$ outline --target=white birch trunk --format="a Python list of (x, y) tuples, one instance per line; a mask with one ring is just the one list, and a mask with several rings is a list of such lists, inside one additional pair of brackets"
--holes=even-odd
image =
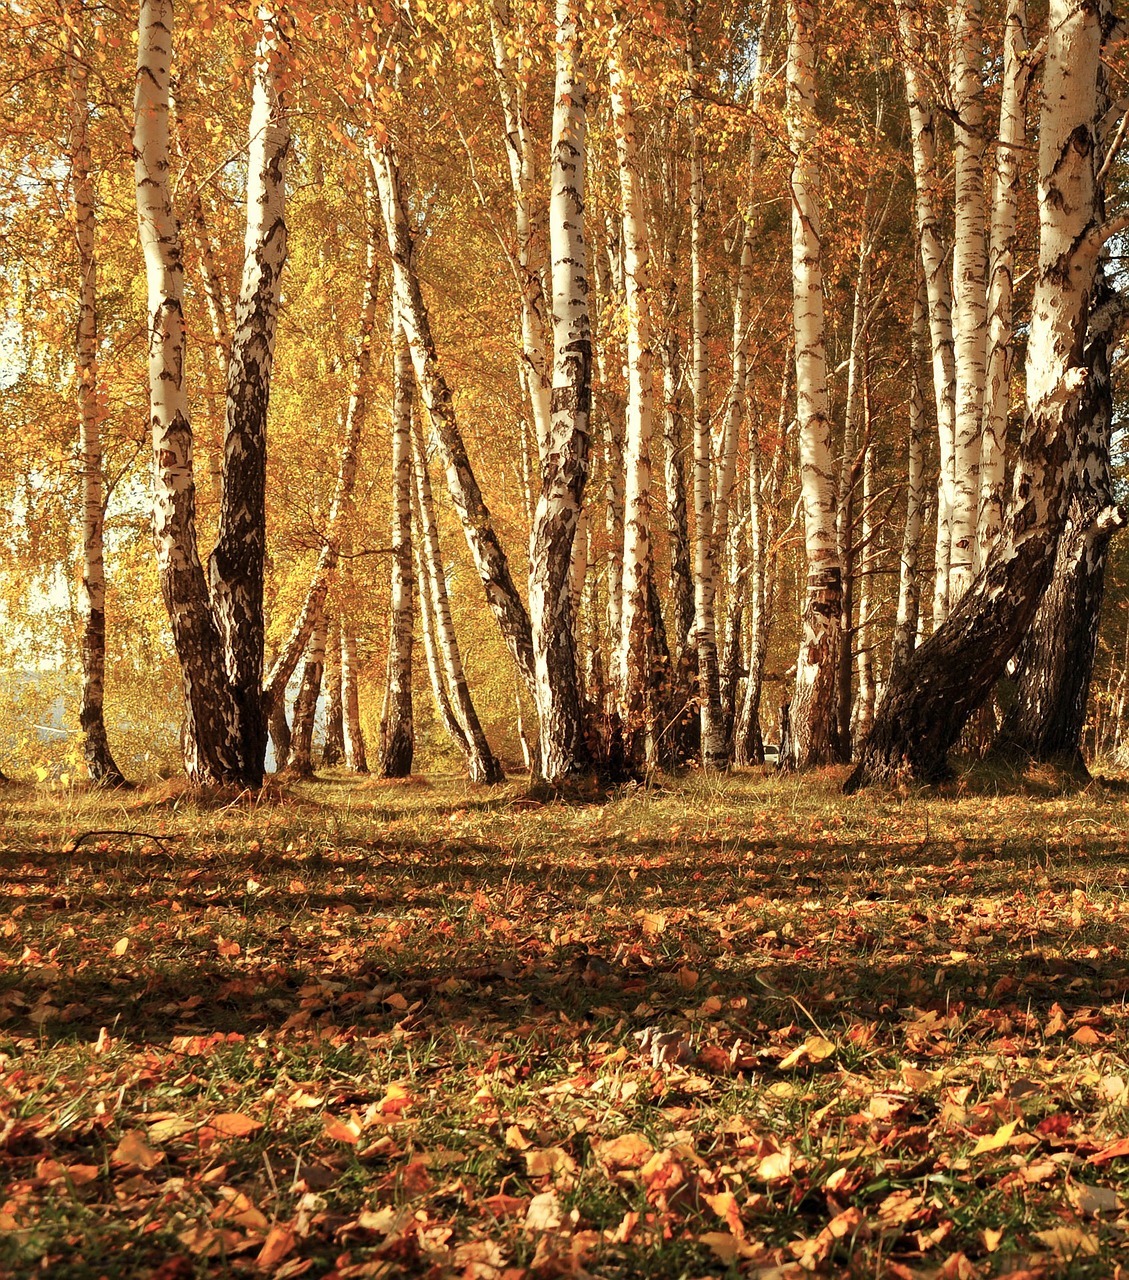
[(836, 500), (833, 462), (830, 449), (823, 300), (814, 78), (814, 0), (788, 0), (789, 36), (787, 75), (789, 141), (795, 158), (791, 175), (793, 291), (797, 405), (806, 555), (808, 568), (795, 687), (790, 707), (792, 767), (829, 763), (837, 756), (836, 682), (840, 637), (841, 576), (836, 537)]
[[(340, 625), (340, 658), (345, 759), (346, 767), (354, 773), (365, 774), (369, 772), (366, 749), (360, 714), (358, 679), (358, 650), (355, 626), (346, 611), (342, 610)], [(351, 537), (346, 533), (342, 546), (342, 599), (347, 602), (352, 598)]]
[(92, 172), (89, 138), (90, 108), (82, 0), (61, 0), (65, 69), (68, 88), (68, 143), (74, 228), (78, 262), (78, 314), (75, 335), (77, 396), (82, 506), (82, 564), (79, 592), (81, 679), (82, 683), (79, 716), (83, 756), (93, 782), (115, 787), (125, 782), (108, 745), (103, 712), (106, 638), (103, 533), (104, 514), (101, 415), (98, 401), (97, 324), (96, 196)]
[(871, 444), (866, 448), (863, 466), (863, 506), (861, 524), (862, 556), (858, 574), (860, 586), (855, 648), (858, 679), (858, 687), (851, 732), (853, 741), (858, 745), (864, 740), (873, 722), (876, 697), (872, 637), (872, 569), (874, 558), (873, 540), (875, 535), (874, 519), (876, 448)]
[(920, 255), (926, 282), (932, 356), (933, 386), (939, 446), (933, 627), (938, 629), (947, 615), (953, 508), (955, 503), (955, 435), (956, 378), (951, 295), (941, 209), (941, 182), (936, 159), (936, 119), (927, 83), (920, 66), (925, 54), (919, 0), (897, 0), (899, 28), (904, 49), (904, 72), (910, 120), (915, 189), (915, 205)]
[(720, 682), (715, 617), (716, 573), (709, 393), (709, 325), (705, 270), (705, 195), (701, 114), (697, 102), (699, 79), (697, 40), (694, 31), (696, 8), (689, 15), (690, 28), (687, 72), (690, 97), (690, 211), (691, 233), (691, 383), (694, 411), (693, 488), (695, 520), (694, 543), (694, 566), (695, 644), (698, 662), (698, 693), (702, 766), (722, 769), (729, 763), (720, 698)]
[(955, 223), (953, 264), (954, 298), (953, 321), (956, 369), (954, 484), (948, 599), (950, 609), (958, 602), (971, 581), (976, 561), (980, 453), (986, 374), (987, 312), (987, 248), (983, 158), (985, 147), (983, 62), (982, 0), (955, 0), (951, 16), (953, 47), (951, 91), (954, 115)]
[(160, 584), (182, 673), (185, 701), (184, 747), (186, 772), (194, 785), (252, 782), (237, 737), (240, 716), (226, 680), (222, 642), (209, 607), (207, 584), (197, 550), (191, 430), (184, 376), (186, 340), (183, 306), (184, 272), (178, 230), (169, 187), (169, 93), (173, 27), (172, 0), (143, 0), (140, 7), (133, 143), (138, 224), (148, 287), (148, 367), (153, 458), (153, 532)]
[[(420, 556), (426, 571), (430, 610), (434, 620), (436, 650), (461, 736), (471, 781), (490, 785), (504, 781), (503, 771), (488, 742), (471, 695), (451, 612), (444, 571), (429, 471), (421, 433), (417, 426), (413, 431), (413, 469)], [(425, 593), (424, 579), (420, 578), (421, 603)]]
[(914, 304), (911, 332), (911, 373), (907, 451), (906, 513), (899, 569), (899, 592), (889, 673), (890, 681), (894, 680), (915, 649), (919, 627), (920, 603), (920, 587), (918, 565), (925, 504), (925, 445), (928, 428), (921, 374), (921, 362), (928, 347), (927, 316), (928, 304), (923, 276), (919, 282)]
[(531, 540), (530, 602), (543, 778), (552, 786), (588, 766), (577, 680), (575, 642), (570, 606), (569, 569), (587, 468), (592, 356), (587, 251), (584, 236), (584, 194), (586, 151), (587, 85), (581, 50), (581, 10), (577, 0), (556, 0), (556, 65), (550, 199), (550, 243), (554, 361), (551, 434)]
[(534, 186), (534, 156), (528, 116), (526, 70), (514, 47), (522, 35), (513, 31), (508, 0), (490, 0), (489, 16), (495, 76), (505, 121), (505, 142), (514, 202), (516, 249), (514, 257), (521, 294), (521, 325), (524, 377), (541, 461), (547, 454), (551, 422), (551, 382), (548, 354), (549, 332), (542, 283), (545, 261), (532, 210)]
[(381, 719), (378, 773), (387, 779), (410, 776), (414, 746), (414, 732), (412, 698), (412, 659), (414, 628), (413, 590), (414, 584), (411, 538), (412, 450), (412, 403), (413, 381), (411, 354), (399, 319), (394, 310), (392, 332), (393, 372), (391, 433), (392, 507), (389, 639), (385, 688)]
[(325, 613), (322, 609), (316, 617), (307, 648), (301, 681), (295, 704), (289, 755), (286, 765), (286, 773), (295, 777), (310, 778), (314, 773), (312, 745), (316, 714), (324, 674), (328, 625)]
[(999, 135), (996, 154), (990, 236), (990, 278), (988, 300), (988, 350), (979, 479), (978, 566), (984, 562), (997, 542), (1002, 527), (1006, 476), (1006, 435), (1014, 351), (1014, 332), (1012, 315), (1013, 275), (1023, 151), (1026, 145), (1026, 98), (1031, 71), (1027, 51), (1026, 0), (1009, 0), (1004, 32), (1004, 64)]
[(649, 237), (635, 135), (635, 118), (629, 74), (623, 66), (622, 29), (617, 25), (612, 28), (609, 58), (612, 109), (619, 173), (622, 212), (628, 385), (624, 458), (625, 474), (622, 609), (615, 664), (619, 709), (628, 759), (637, 764), (645, 742), (652, 737), (654, 714), (651, 695), (649, 590), (652, 570), (651, 526), (651, 442), (653, 418), (652, 344), (650, 310), (650, 256)]

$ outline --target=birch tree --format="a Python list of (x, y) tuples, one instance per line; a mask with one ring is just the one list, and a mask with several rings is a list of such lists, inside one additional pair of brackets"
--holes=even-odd
[(930, 781), (944, 775), (947, 753), (972, 712), (982, 704), (1026, 632), (1052, 569), (1064, 508), (1064, 463), (1077, 430), (1089, 376), (1080, 358), (1100, 246), (1115, 228), (1101, 222), (1097, 198), (1096, 126), (1101, 45), (1100, 13), (1088, 0), (1051, 0), (1039, 132), (1039, 257), (1028, 338), (1026, 373), (1027, 418), (1019, 445), (1015, 477), (997, 555), (990, 557), (943, 627), (919, 648), (889, 687), (860, 760), (846, 789), (906, 774)]
[(988, 348), (980, 454), (977, 568), (984, 562), (997, 541), (1001, 527), (1005, 495), (1006, 431), (1010, 405), (1014, 342), (1013, 319), (1013, 275), (1022, 169), (1021, 162), (1026, 145), (1026, 100), (1032, 67), (1028, 52), (1026, 0), (1009, 0), (1004, 29), (1004, 59), (999, 130), (994, 177), (990, 237), (990, 269), (988, 299)]
[(821, 227), (818, 200), (814, 68), (814, 0), (790, 0), (787, 80), (789, 140), (794, 156), (791, 178), (794, 318), (797, 411), (807, 566), (807, 584), (801, 624), (802, 634), (790, 711), (792, 766), (800, 768), (829, 762), (837, 756), (836, 676), (840, 643), (841, 575), (836, 538), (836, 497), (830, 442), (822, 286)]
[(726, 738), (720, 698), (720, 680), (715, 617), (716, 575), (716, 548), (714, 532), (713, 461), (709, 398), (709, 322), (705, 266), (706, 241), (705, 194), (698, 44), (696, 30), (698, 7), (693, 1), (688, 7), (687, 69), (690, 116), (691, 336), (690, 375), (694, 417), (693, 453), (694, 555), (694, 640), (698, 663), (698, 693), (702, 766), (723, 769), (728, 762)]
[(438, 675), (436, 699), (444, 698), (454, 720), (451, 736), (465, 753), (470, 781), (490, 785), (504, 781), (503, 770), (486, 737), (469, 686), (452, 616), (442, 558), (429, 469), (421, 432), (415, 423), (412, 436), (415, 512), (418, 535), (416, 541), (421, 571), (418, 575), (421, 603), (432, 617)]
[(550, 187), (550, 245), (554, 355), (551, 434), (531, 536), (529, 596), (540, 729), (541, 767), (544, 780), (553, 786), (587, 767), (588, 759), (576, 673), (575, 633), (572, 625), (569, 574), (573, 544), (587, 471), (592, 365), (587, 249), (584, 237), (584, 190), (586, 157), (587, 83), (583, 59), (582, 7), (577, 0), (556, 0), (556, 69)]
[(910, 120), (918, 246), (926, 284), (932, 361), (932, 378), (939, 447), (933, 626), (938, 628), (947, 616), (953, 509), (955, 505), (956, 375), (952, 313), (952, 293), (949, 279), (941, 200), (941, 183), (937, 161), (936, 114), (923, 67), (924, 59), (922, 14), (918, 0), (897, 0), (898, 25), (904, 53), (903, 65)]
[(649, 636), (651, 632), (650, 583), (652, 572), (651, 529), (651, 443), (653, 412), (652, 344), (649, 305), (650, 279), (650, 246), (635, 135), (635, 120), (630, 69), (625, 65), (622, 28), (614, 23), (610, 37), (609, 60), (612, 111), (618, 162), (622, 215), (628, 387), (624, 459), (625, 479), (622, 606), (616, 650), (616, 675), (620, 713), (628, 759), (640, 763), (641, 750), (653, 755), (654, 706)]
[(954, 415), (953, 500), (949, 563), (948, 608), (952, 608), (969, 586), (976, 562), (980, 456), (986, 374), (987, 308), (987, 243), (983, 161), (985, 151), (982, 6), (980, 0), (955, 0), (951, 16), (953, 49), (951, 93), (954, 125), (955, 223), (953, 257), (954, 304), (953, 317), (956, 377), (956, 399)]
[(140, 7), (134, 136), (135, 180), (139, 228), (148, 285), (148, 355), (153, 456), (154, 530), (159, 577), (185, 685), (185, 765), (192, 783), (261, 785), (266, 733), (261, 694), (263, 654), (262, 576), (265, 547), (265, 424), (281, 271), (287, 254), (283, 196), (289, 132), (277, 82), (286, 43), (270, 10), (260, 13), (261, 35), (254, 66), (247, 183), (245, 260), (228, 376), (224, 474), (219, 535), (206, 578), (196, 542), (192, 439), (186, 387), (182, 252), (169, 189), (169, 89), (174, 21), (170, 0), (143, 0)]
[(412, 407), (413, 377), (411, 353), (398, 315), (394, 313), (391, 345), (393, 357), (391, 483), (392, 510), (389, 639), (384, 698), (380, 724), (379, 774), (388, 779), (410, 775), (414, 746), (414, 732), (412, 702), (412, 661), (414, 626), (414, 581), (411, 530), (412, 458)]
[(101, 417), (98, 393), (97, 324), (96, 196), (91, 165), (89, 79), (82, 0), (62, 0), (61, 8), (68, 101), (68, 148), (78, 275), (78, 315), (75, 330), (75, 347), (82, 501), (82, 566), (79, 589), (80, 643), (82, 683), (79, 717), (83, 755), (93, 782), (116, 787), (125, 781), (108, 744), (103, 711), (106, 651), (105, 580), (103, 549), (104, 498)]

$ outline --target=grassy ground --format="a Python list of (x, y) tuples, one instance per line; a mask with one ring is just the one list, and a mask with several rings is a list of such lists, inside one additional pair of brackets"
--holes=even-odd
[(490, 793), (453, 781), (362, 784), (340, 777), (296, 787), (271, 804), (198, 807), (170, 789), (106, 798), (11, 789), (0, 793), (0, 1270), (12, 1277), (461, 1276), (489, 1280), (563, 1276), (1115, 1276), (1129, 1252), (1128, 798), (1112, 785), (1059, 795), (1053, 779), (971, 779), (941, 795), (839, 797), (837, 774), (788, 780), (747, 774), (712, 782), (695, 778), (593, 804), (536, 804), (516, 785)]

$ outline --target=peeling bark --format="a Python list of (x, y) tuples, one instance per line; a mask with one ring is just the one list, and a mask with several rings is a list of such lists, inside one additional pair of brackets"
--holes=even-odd
[(584, 236), (584, 191), (586, 152), (587, 83), (582, 50), (582, 12), (577, 0), (556, 0), (556, 74), (551, 172), (550, 235), (554, 353), (551, 432), (531, 539), (530, 606), (536, 674), (535, 687), (540, 722), (541, 768), (544, 780), (552, 786), (588, 768), (589, 758), (578, 691), (574, 628), (572, 624), (569, 577), (572, 549), (587, 472), (592, 386), (592, 353), (587, 252)]
[(794, 317), (797, 410), (807, 565), (807, 584), (801, 622), (802, 633), (789, 716), (791, 735), (789, 764), (798, 769), (834, 761), (838, 753), (836, 678), (839, 652), (842, 581), (836, 538), (836, 493), (830, 442), (822, 287), (821, 228), (818, 201), (818, 168), (815, 147), (814, 31), (815, 15), (813, 0), (789, 0), (788, 129), (794, 160), (791, 177)]

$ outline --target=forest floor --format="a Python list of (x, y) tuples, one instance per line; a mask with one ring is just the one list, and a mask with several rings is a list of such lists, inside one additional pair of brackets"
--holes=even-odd
[(536, 803), (518, 782), (487, 792), (450, 779), (389, 784), (330, 775), (257, 804), (197, 805), (172, 785), (107, 797), (9, 787), (0, 794), (0, 1271), (10, 1277), (467, 1277), (476, 1280), (600, 1276), (1114, 1277), (1128, 1272), (1129, 1152), (1129, 794), (1114, 782), (1063, 792), (1054, 777), (971, 775), (940, 793), (838, 795), (841, 772), (795, 779), (747, 773), (712, 781), (695, 776), (593, 803)]

